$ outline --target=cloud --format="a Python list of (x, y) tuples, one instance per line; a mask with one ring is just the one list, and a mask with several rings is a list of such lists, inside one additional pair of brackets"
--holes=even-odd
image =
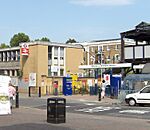
[(70, 0), (70, 3), (75, 4), (81, 5), (84, 6), (113, 6), (128, 5), (133, 4), (135, 0)]

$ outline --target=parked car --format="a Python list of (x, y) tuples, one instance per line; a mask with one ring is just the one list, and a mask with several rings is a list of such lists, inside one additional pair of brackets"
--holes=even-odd
[(135, 93), (127, 94), (125, 98), (126, 103), (130, 105), (131, 106), (135, 106), (137, 104), (142, 105), (146, 104), (150, 104), (150, 85), (148, 85), (146, 86), (137, 92)]

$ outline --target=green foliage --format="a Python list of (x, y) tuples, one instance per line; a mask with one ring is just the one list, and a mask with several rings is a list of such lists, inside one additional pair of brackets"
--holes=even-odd
[(74, 39), (69, 38), (66, 42), (66, 44), (71, 43), (76, 43), (76, 40)]
[(46, 37), (44, 37), (40, 39), (35, 39), (35, 41), (41, 41), (50, 42), (50, 39)]
[(1, 43), (0, 45), (0, 49), (5, 48), (9, 48), (9, 45), (4, 44), (6, 43)]
[(29, 36), (23, 33), (19, 33), (17, 34), (16, 34), (11, 38), (10, 43), (11, 48), (12, 47), (19, 46), (19, 43), (24, 42), (29, 42), (30, 41)]
[(48, 38), (44, 37), (40, 40), (43, 41), (50, 42), (50, 40)]

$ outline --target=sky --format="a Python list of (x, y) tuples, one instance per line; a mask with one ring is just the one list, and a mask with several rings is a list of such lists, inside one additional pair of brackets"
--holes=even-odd
[(47, 37), (53, 42), (58, 42), (62, 43), (67, 41), (70, 38), (74, 38), (78, 42), (90, 41), (97, 40), (102, 40), (120, 38), (120, 33), (128, 30), (132, 29), (142, 21), (150, 23), (150, 0), (0, 0), (0, 43), (4, 43), (9, 44), (11, 38), (17, 33), (22, 32), (29, 36), (31, 40), (39, 39), (43, 37)]

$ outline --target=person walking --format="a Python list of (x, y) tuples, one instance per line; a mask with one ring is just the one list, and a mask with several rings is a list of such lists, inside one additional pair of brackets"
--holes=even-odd
[(106, 97), (105, 96), (105, 90), (106, 86), (105, 81), (104, 79), (102, 82), (102, 84), (101, 91), (102, 89), (101, 94), (102, 98)]
[(13, 103), (15, 99), (16, 91), (16, 90), (10, 82), (8, 88), (8, 89), (10, 101), (10, 106), (12, 110)]

